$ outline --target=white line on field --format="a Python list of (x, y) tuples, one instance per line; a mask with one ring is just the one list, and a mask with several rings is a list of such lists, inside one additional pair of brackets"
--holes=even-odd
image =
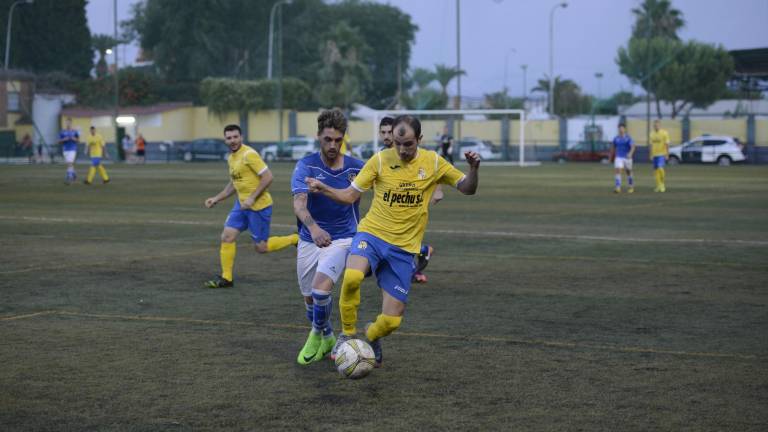
[[(428, 229), (427, 234), (441, 234), (493, 238), (498, 237), (540, 239), (590, 241), (641, 243), (666, 243), (689, 244), (730, 245), (755, 246), (768, 246), (768, 241), (758, 240), (723, 239), (669, 238), (650, 238), (584, 235), (552, 234), (534, 233), (507, 231), (480, 231), (433, 229)], [(173, 219), (128, 220), (112, 219), (108, 221), (102, 220), (30, 216), (0, 216), (0, 220), (20, 220), (38, 222), (67, 223), (129, 224), (183, 225), (204, 226), (223, 226), (223, 223), (216, 222), (183, 220)], [(286, 224), (272, 223), (271, 227), (294, 229), (294, 224)]]

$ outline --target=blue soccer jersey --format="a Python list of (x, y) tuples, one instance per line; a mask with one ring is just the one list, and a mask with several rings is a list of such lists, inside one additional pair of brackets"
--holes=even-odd
[(615, 156), (621, 158), (627, 158), (631, 149), (634, 144), (632, 139), (628, 134), (623, 136), (619, 135), (613, 139), (613, 145), (615, 149)]
[[(321, 194), (309, 193), (305, 178), (309, 177), (314, 178), (333, 188), (346, 189), (351, 183), (365, 164), (361, 161), (345, 154), (343, 167), (338, 170), (333, 170), (326, 166), (319, 152), (305, 157), (298, 162), (292, 176), (291, 184), (292, 194), (308, 193), (307, 202), (307, 208), (312, 217), (321, 228), (328, 232), (333, 240), (354, 237), (360, 217), (359, 208), (359, 200), (352, 205), (340, 204)], [(299, 235), (302, 240), (312, 242), (312, 238), (308, 229), (301, 221), (297, 221), (299, 229)]]
[(79, 137), (79, 133), (75, 130), (72, 129), (68, 130), (64, 130), (60, 131), (59, 138), (60, 140), (64, 140), (62, 144), (62, 151), (77, 151), (77, 144)]

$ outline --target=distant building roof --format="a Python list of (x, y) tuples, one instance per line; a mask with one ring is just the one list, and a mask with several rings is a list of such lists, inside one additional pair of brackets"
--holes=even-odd
[(734, 50), (729, 52), (733, 59), (735, 68), (734, 73), (740, 75), (745, 75), (758, 77), (762, 79), (768, 79), (768, 48), (760, 48), (756, 49)]
[[(193, 106), (193, 102), (171, 102), (167, 103), (163, 103), (147, 106), (142, 106), (120, 107), (118, 111), (120, 115), (148, 115), (161, 113), (187, 107)], [(102, 109), (75, 106), (64, 108), (61, 113), (62, 116), (81, 117), (88, 117), (111, 116), (115, 113), (112, 108)]]
[[(677, 115), (681, 116), (686, 114), (690, 117), (723, 117), (737, 115), (746, 115), (750, 114), (761, 115), (768, 115), (768, 100), (720, 100), (715, 102), (705, 109), (695, 108), (686, 111)], [(630, 106), (619, 113), (628, 117), (645, 117), (646, 113), (646, 103), (643, 101)], [(671, 116), (672, 108), (669, 103), (663, 102), (660, 105), (662, 116), (667, 118)], [(651, 100), (651, 117), (657, 116), (655, 101)]]
[(0, 69), (0, 80), (4, 81), (11, 80), (20, 80), (29, 81), (34, 80), (35, 76), (34, 74), (25, 71), (12, 69), (4, 70)]

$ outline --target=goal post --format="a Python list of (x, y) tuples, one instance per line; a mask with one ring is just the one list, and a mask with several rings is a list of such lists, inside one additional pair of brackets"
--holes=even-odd
[[(449, 127), (454, 137), (454, 155), (458, 156), (460, 152), (459, 145), (464, 144), (468, 145), (470, 141), (475, 140), (493, 144), (494, 158), (507, 164), (523, 166), (540, 165), (534, 160), (526, 160), (525, 131), (526, 118), (524, 110), (516, 109), (472, 109), (450, 110), (382, 110), (372, 111), (372, 118), (373, 124), (372, 133), (374, 148), (378, 148), (379, 142), (378, 133), (380, 120), (386, 116), (395, 117), (401, 115), (411, 115), (417, 117), (422, 123), (422, 133), (425, 137), (422, 143), (430, 139), (426, 134), (432, 134), (437, 124), (441, 123)], [(512, 160), (511, 155), (513, 136), (513, 125), (515, 121), (519, 122), (517, 126), (517, 160)], [(472, 126), (469, 133), (462, 133), (462, 123)], [(431, 130), (426, 130), (425, 125), (430, 125)]]

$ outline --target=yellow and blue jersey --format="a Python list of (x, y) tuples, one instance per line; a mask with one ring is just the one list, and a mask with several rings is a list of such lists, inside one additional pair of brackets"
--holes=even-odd
[(96, 157), (101, 158), (103, 155), (103, 151), (105, 143), (103, 137), (98, 133), (94, 135), (89, 135), (86, 139), (87, 154), (94, 159)]
[[(359, 200), (352, 205), (344, 205), (320, 194), (309, 194), (305, 179), (308, 177), (316, 179), (331, 187), (338, 189), (346, 189), (357, 175), (363, 166), (363, 162), (350, 156), (343, 156), (344, 162), (341, 169), (334, 170), (326, 166), (319, 152), (308, 155), (297, 163), (291, 179), (292, 194), (307, 193), (307, 209), (316, 223), (330, 235), (333, 240), (353, 237), (356, 232), (358, 223), (360, 219), (359, 206)], [(298, 220), (299, 236), (303, 241), (312, 242), (312, 238), (308, 229), (302, 222)]]
[[(268, 168), (258, 153), (252, 148), (246, 145), (241, 145), (237, 151), (230, 153), (228, 160), (230, 178), (237, 193), (239, 201), (243, 201), (249, 197), (259, 186), (261, 181), (261, 176)], [(250, 210), (260, 210), (272, 205), (272, 198), (268, 191), (264, 190), (254, 203)]]
[(668, 133), (665, 129), (661, 129), (658, 131), (652, 131), (650, 135), (651, 155), (652, 157), (659, 156), (667, 156), (667, 147), (670, 142), (670, 138)]
[(374, 196), (370, 209), (358, 227), (358, 232), (366, 232), (406, 251), (415, 254), (419, 252), (423, 236), (427, 226), (429, 203), (437, 184), (447, 184), (455, 187), (464, 178), (464, 174), (432, 151), (418, 149), (415, 158), (409, 162), (402, 161), (394, 149), (386, 149), (377, 153), (367, 161), (358, 175), (352, 183), (352, 187), (362, 192), (374, 187)]

